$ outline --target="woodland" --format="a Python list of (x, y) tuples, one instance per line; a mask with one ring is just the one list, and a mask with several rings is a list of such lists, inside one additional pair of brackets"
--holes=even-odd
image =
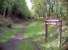
[[(0, 50), (68, 50), (68, 0), (0, 0)], [(47, 20), (50, 19), (53, 21), (53, 18), (56, 22), (57, 20), (57, 19), (62, 21), (61, 26), (56, 26), (59, 25), (59, 23), (54, 25), (54, 23), (51, 25), (50, 25), (46, 26), (46, 20)], [(26, 4), (29, 3), (26, 1), (31, 1), (29, 2), (33, 5), (32, 6), (30, 10), (28, 6), (31, 6)], [(60, 27), (61, 29), (61, 30), (59, 29)], [(51, 24), (51, 20), (50, 23)], [(61, 32), (61, 36), (60, 34)], [(46, 37), (47, 36), (49, 37)]]

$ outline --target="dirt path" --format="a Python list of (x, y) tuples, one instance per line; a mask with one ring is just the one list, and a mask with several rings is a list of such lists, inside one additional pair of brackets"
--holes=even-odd
[[(25, 23), (25, 22), (22, 23), (21, 24), (16, 24), (12, 27), (17, 28), (17, 27), (22, 29), (22, 33), (21, 32), (18, 32), (16, 33), (17, 34), (11, 37), (11, 39), (7, 41), (4, 45), (4, 49), (3, 50), (20, 50), (19, 46), (21, 43), (24, 47), (26, 43), (27, 43), (28, 47), (30, 46), (30, 48), (32, 47), (33, 48), (33, 50), (41, 50), (41, 48), (39, 47), (39, 45), (36, 44), (35, 42), (32, 42), (32, 40), (28, 38), (27, 39), (25, 39), (24, 35), (26, 28), (28, 26), (29, 23), (27, 22)], [(27, 48), (27, 46), (25, 48)], [(25, 43), (25, 42), (27, 42)], [(25, 44), (24, 43), (25, 43)], [(31, 46), (30, 45), (31, 45)], [(21, 49), (22, 50), (22, 49)]]

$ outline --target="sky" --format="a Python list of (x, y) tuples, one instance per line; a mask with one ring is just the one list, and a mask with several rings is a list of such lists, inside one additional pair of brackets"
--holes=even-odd
[(29, 9), (30, 11), (32, 7), (32, 4), (30, 0), (26, 0), (27, 5)]

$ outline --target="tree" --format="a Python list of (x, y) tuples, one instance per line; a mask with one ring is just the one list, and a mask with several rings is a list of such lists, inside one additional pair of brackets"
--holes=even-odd
[(38, 17), (38, 16), (41, 17), (45, 16), (46, 12), (46, 1), (44, 0), (38, 0), (38, 1), (36, 0), (32, 0), (33, 7), (34, 13), (34, 15)]
[(3, 4), (3, 6), (2, 6), (4, 11), (3, 12), (3, 16), (5, 16), (7, 10), (8, 16), (9, 16), (12, 10), (12, 6), (14, 5), (15, 0), (9, 1), (11, 0), (5, 0)]
[[(16, 3), (20, 3), (17, 5), (20, 7), (18, 7), (22, 14), (24, 14), (26, 16), (30, 16), (30, 12), (26, 4), (25, 0), (20, 0)], [(22, 4), (22, 2), (23, 2), (23, 3)]]
[[(17, 11), (21, 12), (19, 13), (25, 16), (30, 16), (30, 12), (26, 4), (25, 0), (10, 0), (12, 1), (8, 0), (2, 0), (0, 4), (1, 6), (0, 7), (1, 11), (3, 14), (3, 16), (7, 15), (8, 16), (14, 15), (12, 14), (12, 10), (14, 13), (14, 10), (16, 14)], [(17, 10), (15, 10), (15, 9), (16, 9)], [(23, 16), (22, 15), (22, 17), (23, 17)]]

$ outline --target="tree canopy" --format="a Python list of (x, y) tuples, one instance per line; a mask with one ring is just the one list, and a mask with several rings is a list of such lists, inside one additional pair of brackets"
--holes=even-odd
[[(7, 11), (7, 15), (11, 16), (12, 13), (12, 11), (15, 11), (16, 10), (16, 12), (15, 13), (17, 12), (17, 10), (24, 16), (30, 16), (30, 12), (26, 4), (25, 0), (11, 0), (11, 1), (10, 0), (0, 0), (0, 11), (2, 15), (4, 15), (5, 16)], [(17, 9), (17, 10), (16, 9)]]
[[(67, 7), (68, 4), (66, 4), (67, 0), (66, 1), (64, 0), (37, 0), (39, 1), (35, 0), (32, 0), (33, 4), (33, 9), (35, 13), (36, 16), (40, 16), (43, 17), (41, 16), (51, 15), (48, 13), (52, 13), (50, 14), (54, 16), (60, 16), (58, 17), (62, 16), (68, 16), (66, 15), (68, 11), (67, 12), (68, 6)], [(64, 17), (60, 17), (62, 18)]]
[(39, 1), (35, 0), (32, 0), (34, 13), (36, 17), (37, 16), (41, 17), (45, 16), (46, 10), (46, 4), (45, 0), (37, 0)]

